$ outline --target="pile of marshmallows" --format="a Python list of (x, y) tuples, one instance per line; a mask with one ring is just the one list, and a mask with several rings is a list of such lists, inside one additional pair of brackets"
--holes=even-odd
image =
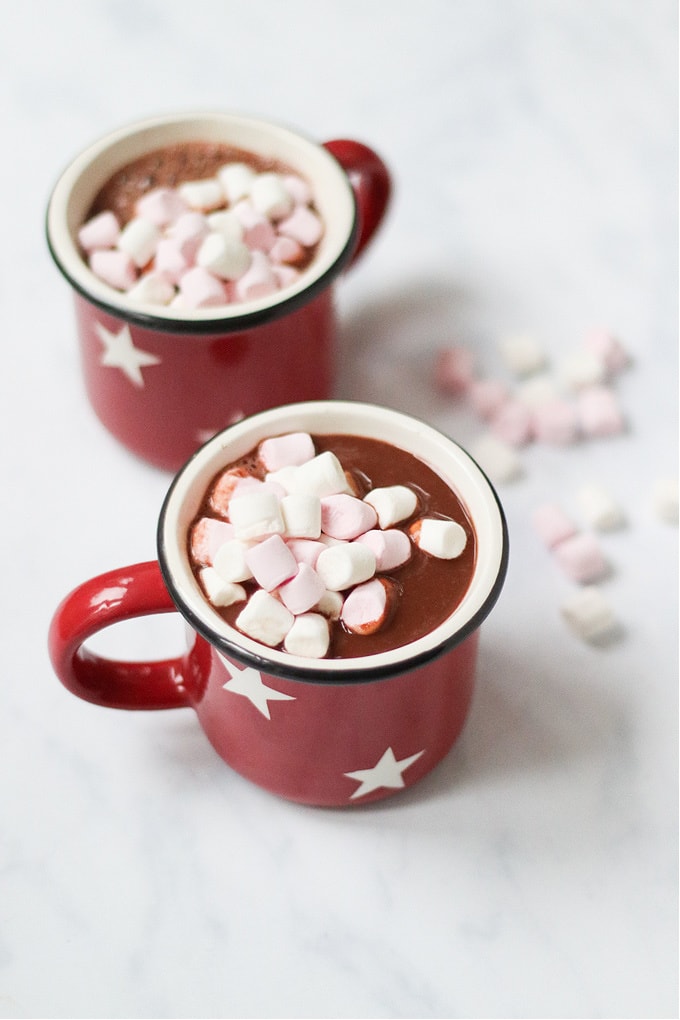
[(322, 235), (323, 223), (313, 207), (310, 186), (299, 176), (270, 172), (258, 173), (245, 163), (230, 163), (221, 168), (214, 178), (185, 182), (176, 188), (160, 187), (145, 193), (136, 203), (134, 217), (122, 227), (113, 211), (104, 211), (89, 219), (81, 228), (77, 237), (92, 272), (107, 285), (125, 293), (131, 301), (183, 310), (198, 309), (263, 298), (295, 282)]
[[(218, 477), (209, 494), (210, 509), (216, 516), (202, 516), (192, 527), (189, 544), (191, 556), (206, 598), (217, 608), (244, 601), (245, 605), (234, 622), (244, 634), (270, 647), (281, 646), (291, 654), (320, 659), (327, 654), (330, 642), (330, 621), (338, 619), (347, 630), (360, 635), (374, 633), (389, 619), (396, 595), (394, 582), (381, 574), (397, 569), (410, 559), (414, 544), (431, 556), (450, 560), (462, 554), (467, 542), (466, 531), (454, 520), (421, 516), (403, 529), (395, 526), (412, 518), (418, 509), (418, 496), (406, 484), (375, 488), (359, 499), (352, 477), (332, 451), (316, 454), (312, 436), (301, 432), (264, 439), (256, 451), (263, 478), (241, 466), (227, 469)], [(253, 582), (256, 588), (249, 596), (243, 582)]]

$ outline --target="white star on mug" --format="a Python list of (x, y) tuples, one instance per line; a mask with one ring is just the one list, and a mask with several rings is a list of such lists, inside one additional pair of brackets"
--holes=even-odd
[(116, 334), (109, 331), (101, 323), (96, 323), (95, 328), (105, 348), (100, 362), (103, 366), (120, 368), (130, 381), (141, 389), (144, 385), (144, 381), (141, 369), (143, 367), (160, 364), (161, 359), (150, 353), (135, 347), (127, 324)]
[(366, 795), (380, 788), (390, 788), (394, 789), (403, 788), (405, 784), (402, 773), (426, 752), (423, 750), (397, 762), (392, 748), (389, 746), (376, 765), (372, 768), (345, 773), (348, 778), (355, 779), (361, 784), (351, 796), (351, 799)]
[(241, 670), (223, 656), (218, 655), (231, 675), (231, 679), (223, 685), (223, 689), (233, 693), (241, 695), (249, 699), (254, 706), (269, 720), (271, 719), (268, 703), (271, 700), (296, 700), (294, 697), (278, 691), (263, 684), (261, 674), (252, 667), (247, 667)]

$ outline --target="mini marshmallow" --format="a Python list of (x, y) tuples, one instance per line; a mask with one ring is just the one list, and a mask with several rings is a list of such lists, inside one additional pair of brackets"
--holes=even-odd
[(341, 543), (327, 548), (319, 555), (316, 565), (316, 569), (328, 590), (333, 591), (343, 591), (372, 578), (375, 572), (376, 564), (375, 556), (371, 549), (364, 545), (357, 543)]
[(407, 562), (411, 558), (412, 547), (410, 539), (406, 533), (398, 529), (393, 528), (385, 530), (370, 530), (358, 537), (355, 541), (367, 545), (373, 552), (376, 558), (376, 571), (380, 572), (393, 570)]
[(523, 475), (523, 465), (515, 449), (497, 437), (487, 433), (478, 438), (471, 446), (471, 454), (491, 480), (497, 484), (508, 483), (516, 480)]
[(321, 498), (321, 525), (323, 533), (332, 538), (349, 541), (374, 527), (377, 522), (377, 513), (371, 505), (356, 497), (345, 493), (341, 493)]
[(169, 228), (167, 236), (180, 244), (183, 255), (189, 261), (193, 260), (203, 239), (209, 234), (210, 230), (207, 218), (199, 212), (190, 211), (181, 215)]
[(244, 230), (241, 221), (233, 210), (218, 210), (218, 211), (208, 214), (206, 218), (210, 231), (218, 233), (232, 240), (243, 240)]
[(665, 523), (678, 525), (678, 478), (661, 478), (654, 483), (652, 494), (653, 506), (658, 517)]
[(112, 211), (104, 211), (94, 216), (83, 225), (78, 232), (78, 241), (85, 252), (89, 253), (97, 249), (106, 249), (115, 247), (120, 235), (120, 226), (117, 218)]
[(607, 437), (622, 433), (625, 429), (625, 421), (616, 396), (614, 392), (606, 386), (598, 385), (593, 385), (584, 388), (577, 398), (577, 413), (582, 432), (589, 437)]
[(213, 565), (218, 574), (226, 581), (236, 583), (247, 581), (253, 577), (253, 573), (247, 561), (246, 556), (249, 547), (243, 541), (233, 538), (223, 543), (216, 551), (213, 558)]
[(320, 541), (305, 539), (287, 539), (286, 543), (299, 564), (304, 563), (312, 567), (315, 566), (320, 554), (328, 545)]
[(576, 534), (576, 529), (575, 525), (559, 506), (553, 503), (543, 503), (536, 508), (532, 517), (532, 522), (537, 533), (547, 548), (554, 549), (559, 543)]
[(281, 483), (288, 488), (288, 492), (303, 492), (321, 498), (337, 494), (350, 492), (350, 487), (343, 467), (336, 455), (331, 451), (325, 451), (302, 464), (294, 467)]
[(294, 465), (298, 466), (312, 459), (315, 455), (315, 450), (312, 438), (308, 433), (296, 432), (262, 440), (258, 448), (258, 458), (268, 472), (276, 471), (285, 466)]
[(135, 217), (126, 224), (121, 231), (117, 245), (118, 249), (128, 254), (139, 269), (143, 268), (153, 257), (161, 235), (158, 227), (150, 221), (141, 217)]
[(474, 380), (474, 358), (472, 353), (468, 348), (459, 346), (451, 346), (439, 351), (435, 360), (434, 374), (436, 386), (444, 392), (455, 395), (465, 392)]
[(234, 204), (248, 196), (252, 182), (255, 178), (256, 174), (252, 167), (244, 163), (230, 163), (220, 168), (216, 174), (224, 194), (230, 204)]
[(237, 280), (235, 286), (235, 292), (238, 300), (243, 301), (254, 300), (266, 297), (276, 292), (279, 288), (278, 278), (272, 269), (272, 265), (266, 254), (258, 250), (252, 250), (250, 254), (250, 264), (247, 269)]
[(559, 397), (541, 404), (533, 409), (532, 418), (532, 425), (535, 438), (540, 441), (558, 445), (568, 445), (576, 441), (579, 436), (578, 419), (574, 405), (569, 401)]
[(251, 184), (249, 196), (255, 210), (271, 220), (279, 220), (288, 216), (293, 210), (294, 202), (280, 175), (272, 172), (264, 172), (256, 175)]
[(409, 531), (414, 541), (421, 550), (437, 558), (444, 559), (453, 559), (461, 555), (467, 544), (467, 536), (463, 527), (455, 521), (436, 518), (422, 518), (409, 527)]
[(341, 615), (344, 599), (340, 592), (327, 590), (317, 604), (315, 609), (324, 616), (333, 621), (338, 620)]
[(191, 209), (204, 212), (216, 209), (223, 205), (225, 197), (223, 188), (218, 178), (209, 178), (200, 180), (185, 182), (179, 185), (178, 191), (179, 195)]
[(582, 511), (588, 523), (600, 531), (611, 531), (619, 528), (625, 524), (625, 518), (622, 508), (605, 488), (596, 484), (588, 484), (580, 487), (577, 492), (577, 498)]
[(531, 411), (525, 404), (515, 399), (509, 399), (503, 403), (490, 420), (490, 429), (498, 438), (513, 446), (523, 446), (533, 438), (533, 420)]
[(285, 527), (278, 498), (271, 491), (260, 489), (237, 497), (233, 495), (229, 503), (229, 518), (235, 529), (235, 537), (244, 540), (258, 539), (271, 535), (283, 535)]
[(560, 397), (561, 392), (556, 380), (551, 374), (541, 373), (521, 381), (515, 391), (516, 398), (528, 407), (533, 409)]
[(220, 547), (233, 538), (234, 534), (234, 528), (229, 522), (209, 517), (202, 517), (196, 522), (191, 531), (190, 540), (190, 546), (192, 557), (199, 563), (209, 566), (213, 565), (214, 557)]
[(506, 338), (500, 342), (499, 347), (501, 355), (507, 367), (514, 375), (519, 377), (531, 375), (543, 369), (546, 363), (545, 352), (539, 343), (532, 337), (528, 335), (519, 335)]
[(173, 284), (177, 284), (181, 278), (193, 265), (194, 251), (188, 252), (186, 243), (175, 237), (164, 237), (159, 240), (154, 257), (154, 266), (157, 273), (165, 277)]
[(319, 216), (306, 205), (296, 205), (291, 214), (277, 224), (280, 234), (291, 238), (308, 248), (317, 244), (323, 235), (323, 225)]
[(312, 191), (307, 181), (303, 178), (296, 174), (284, 174), (283, 181), (287, 191), (291, 196), (296, 204), (307, 205), (311, 203), (312, 199)]
[(200, 571), (200, 583), (209, 601), (215, 606), (226, 607), (238, 602), (246, 600), (247, 596), (245, 590), (241, 585), (225, 581), (213, 567), (206, 567)]
[(211, 509), (225, 518), (229, 518), (229, 505), (237, 485), (249, 476), (245, 467), (229, 468), (221, 473), (213, 485), (209, 495), (209, 502)]
[(228, 303), (228, 293), (221, 281), (202, 267), (196, 266), (183, 274), (179, 280), (179, 292), (182, 299), (182, 307), (189, 309), (196, 309), (221, 305)]
[(376, 512), (380, 528), (386, 529), (412, 516), (418, 506), (418, 497), (412, 489), (403, 485), (395, 485), (374, 488), (365, 495), (364, 501), (372, 506)]
[(284, 640), (284, 649), (290, 654), (310, 658), (323, 658), (327, 653), (330, 642), (330, 633), (327, 619), (323, 615), (316, 613), (305, 613), (296, 617)]
[(204, 238), (196, 255), (196, 263), (221, 279), (228, 280), (236, 280), (243, 276), (250, 266), (252, 261), (252, 256), (250, 250), (244, 242), (234, 238), (230, 238), (219, 232), (211, 232)]
[(304, 260), (306, 256), (306, 252), (302, 245), (291, 238), (279, 236), (274, 243), (269, 251), (269, 256), (273, 263), (282, 263), (293, 266), (298, 264)]
[(149, 272), (139, 278), (127, 292), (127, 296), (130, 301), (161, 306), (168, 305), (175, 295), (174, 287), (167, 277), (161, 272)]
[(272, 269), (277, 280), (278, 286), (281, 289), (289, 286), (295, 283), (299, 278), (300, 272), (291, 266), (288, 266), (272, 262)]
[(177, 219), (180, 215), (188, 210), (188, 205), (176, 189), (167, 187), (158, 187), (142, 195), (135, 204), (135, 212), (137, 216), (145, 218), (160, 228), (166, 227)]
[(378, 577), (366, 583), (358, 585), (349, 594), (345, 600), (340, 617), (343, 623), (351, 632), (364, 635), (375, 633), (384, 623), (388, 615), (391, 590), (389, 583)]
[(282, 642), (292, 627), (295, 617), (277, 598), (262, 589), (258, 589), (252, 594), (245, 607), (236, 619), (236, 626), (244, 633), (250, 637), (270, 647), (275, 647)]
[(597, 581), (609, 574), (609, 566), (594, 536), (589, 533), (584, 532), (573, 535), (557, 545), (554, 550), (555, 559), (565, 574), (574, 581), (585, 584)]
[(272, 534), (271, 536), (256, 544), (246, 548), (244, 556), (245, 562), (256, 582), (267, 591), (272, 591), (296, 575), (299, 568), (294, 556), (279, 534)]
[(234, 206), (233, 211), (241, 223), (243, 230), (243, 239), (250, 249), (259, 251), (266, 254), (270, 251), (277, 238), (277, 232), (269, 219), (256, 211), (249, 201), (243, 201)]
[(137, 268), (131, 256), (122, 251), (114, 249), (95, 249), (90, 255), (88, 264), (92, 272), (102, 281), (115, 289), (122, 291), (128, 291), (136, 282), (138, 277)]
[(318, 539), (321, 533), (322, 519), (322, 504), (318, 497), (300, 493), (295, 493), (281, 497), (280, 505), (284, 523), (284, 532), (287, 537), (301, 539)]
[(630, 361), (629, 355), (618, 338), (612, 335), (609, 331), (602, 329), (597, 329), (590, 332), (586, 337), (584, 343), (585, 349), (595, 354), (603, 363), (608, 372), (615, 374), (621, 371), (629, 365)]
[(606, 370), (603, 360), (591, 350), (581, 350), (571, 354), (564, 359), (559, 370), (560, 376), (566, 386), (573, 390), (578, 390), (585, 386), (591, 386), (603, 382), (606, 376)]
[(298, 566), (297, 574), (279, 586), (277, 593), (283, 604), (296, 616), (306, 612), (316, 606), (326, 591), (326, 587), (320, 576), (312, 567), (303, 563)]
[(482, 419), (488, 420), (498, 411), (510, 396), (509, 388), (504, 381), (490, 378), (472, 380), (468, 386), (467, 395), (473, 409)]
[(608, 603), (597, 587), (586, 586), (571, 595), (561, 606), (561, 612), (564, 619), (572, 631), (578, 636), (589, 642), (596, 644), (605, 642), (617, 636), (620, 630), (619, 625)]

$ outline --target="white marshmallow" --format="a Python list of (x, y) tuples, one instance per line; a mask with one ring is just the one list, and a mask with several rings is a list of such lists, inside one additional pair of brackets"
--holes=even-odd
[(580, 389), (584, 387), (598, 384), (603, 382), (607, 374), (605, 364), (601, 357), (591, 350), (581, 350), (568, 355), (563, 361), (560, 367), (560, 376), (566, 386), (573, 390)]
[(573, 593), (561, 606), (561, 613), (571, 630), (578, 636), (589, 642), (597, 644), (605, 642), (616, 637), (620, 631), (620, 627), (608, 603), (598, 588), (591, 586), (587, 586)]
[(251, 185), (256, 175), (252, 167), (244, 163), (229, 163), (218, 170), (217, 176), (224, 194), (231, 205), (248, 196)]
[(410, 531), (414, 540), (421, 550), (437, 558), (444, 559), (454, 559), (461, 555), (467, 544), (467, 535), (463, 527), (455, 521), (435, 518), (422, 518), (411, 526)]
[(319, 555), (316, 565), (316, 569), (328, 590), (333, 591), (342, 591), (368, 580), (375, 574), (376, 560), (374, 553), (368, 546), (357, 543), (341, 543), (327, 548)]
[(247, 269), (237, 280), (235, 286), (236, 297), (241, 301), (257, 300), (275, 293), (279, 288), (278, 278), (274, 272), (270, 261), (266, 254), (258, 250), (251, 250), (250, 255), (250, 263)]
[(190, 540), (191, 555), (198, 564), (213, 566), (214, 556), (222, 545), (233, 538), (234, 531), (233, 527), (229, 522), (211, 517), (202, 517), (196, 522), (191, 531)]
[(117, 245), (118, 249), (129, 255), (140, 270), (152, 259), (161, 236), (159, 228), (149, 220), (139, 217), (135, 217), (124, 226), (120, 234)]
[(229, 582), (238, 583), (249, 580), (253, 577), (252, 571), (248, 565), (246, 558), (248, 547), (245, 543), (237, 539), (230, 539), (223, 543), (216, 551), (213, 558), (213, 567), (224, 580)]
[(245, 540), (256, 539), (275, 534), (283, 535), (285, 527), (280, 507), (280, 503), (276, 496), (269, 491), (257, 490), (237, 497), (232, 497), (229, 503), (229, 518), (235, 529), (236, 537)]
[(300, 493), (283, 496), (280, 502), (281, 512), (283, 517), (285, 533), (289, 538), (308, 539), (318, 539), (321, 533), (322, 513), (321, 502), (318, 497)]
[(294, 468), (283, 483), (289, 492), (302, 492), (322, 498), (331, 495), (351, 492), (350, 487), (342, 465), (336, 455), (331, 451), (325, 451), (305, 463)]
[(324, 616), (317, 613), (305, 613), (296, 617), (284, 640), (284, 648), (290, 654), (310, 658), (323, 658), (327, 653), (330, 642), (330, 633), (327, 620)]
[(223, 280), (236, 280), (243, 276), (250, 266), (252, 259), (251, 252), (244, 242), (234, 238), (230, 238), (219, 232), (211, 232), (204, 238), (196, 255), (196, 263)]
[(652, 495), (655, 512), (660, 519), (667, 523), (678, 525), (678, 478), (661, 478), (656, 481), (653, 487)]
[(523, 472), (522, 462), (514, 448), (491, 434), (484, 434), (472, 446), (470, 451), (484, 472), (488, 475), (492, 482), (499, 483), (511, 482), (522, 476)]
[(278, 599), (266, 591), (259, 589), (252, 594), (245, 607), (235, 621), (237, 628), (250, 637), (270, 647), (274, 647), (282, 642), (292, 627), (295, 617)]
[(589, 484), (580, 487), (577, 492), (577, 498), (581, 509), (590, 525), (601, 531), (611, 531), (621, 527), (625, 522), (625, 516), (622, 508), (605, 488), (596, 484)]
[(339, 620), (344, 603), (344, 599), (340, 592), (327, 590), (316, 605), (317, 611), (326, 617), (331, 620)]
[(177, 219), (182, 213), (186, 212), (189, 207), (176, 189), (167, 187), (157, 187), (141, 196), (137, 201), (135, 207), (136, 215), (145, 218), (161, 228), (165, 227)]
[(179, 294), (182, 299), (182, 307), (189, 308), (197, 308), (210, 307), (224, 304), (228, 302), (228, 293), (223, 283), (215, 276), (200, 266), (195, 266), (182, 275), (179, 281)]
[(416, 493), (408, 487), (403, 485), (393, 485), (393, 486), (374, 488), (364, 497), (364, 501), (372, 506), (377, 514), (380, 528), (386, 529), (411, 516), (417, 508), (418, 500)]
[(94, 250), (112, 248), (116, 246), (120, 233), (120, 225), (114, 213), (108, 210), (94, 216), (81, 227), (78, 233), (78, 240), (82, 248), (88, 253)]
[(216, 178), (208, 178), (202, 180), (183, 182), (178, 189), (179, 195), (191, 209), (205, 212), (219, 208), (224, 202), (225, 195), (220, 181)]
[(254, 209), (271, 220), (279, 220), (289, 215), (293, 208), (293, 200), (280, 175), (272, 172), (266, 172), (256, 175), (251, 184), (249, 195)]
[(552, 549), (566, 539), (576, 534), (576, 528), (571, 520), (557, 504), (546, 502), (536, 507), (533, 516), (533, 524), (536, 531), (547, 548)]
[(227, 581), (212, 567), (205, 567), (200, 572), (200, 582), (207, 597), (214, 606), (225, 607), (246, 599), (246, 590), (240, 585)]
[(499, 343), (500, 352), (509, 370), (516, 376), (527, 376), (539, 371), (545, 366), (546, 360), (545, 352), (539, 343), (530, 335), (517, 335), (506, 338)]
[(219, 233), (228, 238), (234, 240), (243, 240), (244, 231), (242, 223), (236, 214), (231, 210), (219, 210), (208, 215), (207, 218), (208, 225), (211, 231)]
[(175, 295), (175, 288), (166, 276), (160, 272), (149, 272), (140, 277), (137, 281), (127, 292), (127, 296), (131, 301), (161, 306), (168, 305)]

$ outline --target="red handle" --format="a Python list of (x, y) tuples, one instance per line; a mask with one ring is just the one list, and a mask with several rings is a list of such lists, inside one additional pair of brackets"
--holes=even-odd
[(359, 220), (359, 235), (351, 265), (355, 262), (373, 236), (384, 218), (390, 199), (392, 188), (390, 174), (384, 162), (371, 148), (362, 143), (348, 139), (325, 141), (324, 146), (338, 161), (347, 173), (357, 200)]
[(49, 651), (53, 666), (60, 680), (70, 691), (85, 700), (102, 706), (129, 709), (162, 709), (188, 706), (193, 703), (187, 688), (187, 659), (179, 658), (150, 662), (119, 662), (96, 655), (84, 648), (84, 642), (100, 630), (113, 624), (134, 618), (177, 611), (163, 582), (158, 562), (152, 561), (108, 572), (82, 584), (66, 597), (55, 612), (49, 630)]

